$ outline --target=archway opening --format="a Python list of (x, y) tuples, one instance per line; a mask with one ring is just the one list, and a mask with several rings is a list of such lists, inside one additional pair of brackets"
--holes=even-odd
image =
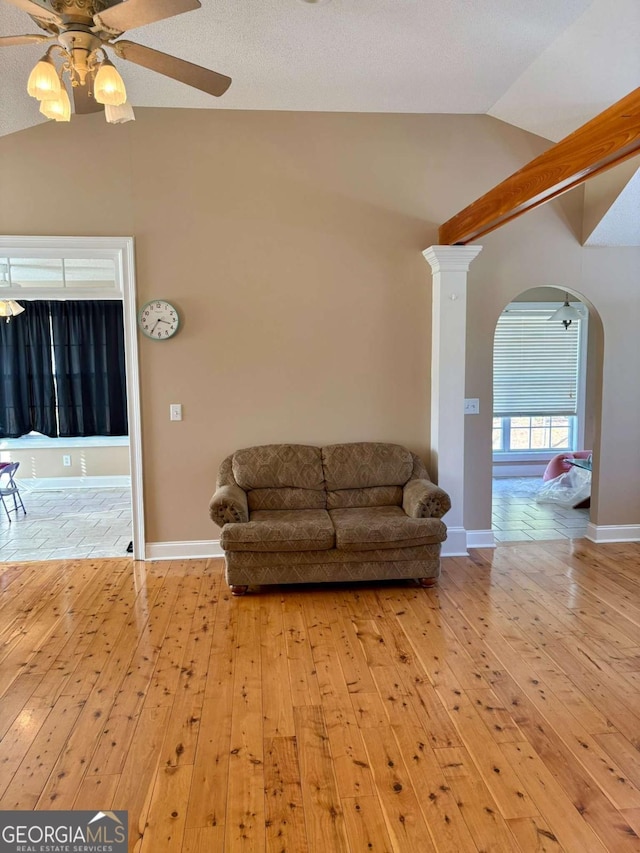
[[(492, 461), (492, 530), (496, 542), (575, 539), (586, 536), (595, 482), (590, 466), (599, 441), (602, 350), (601, 326), (587, 302), (568, 289), (552, 286), (525, 290), (504, 308), (496, 325), (494, 340)], [(551, 318), (566, 300), (574, 310), (571, 324)]]

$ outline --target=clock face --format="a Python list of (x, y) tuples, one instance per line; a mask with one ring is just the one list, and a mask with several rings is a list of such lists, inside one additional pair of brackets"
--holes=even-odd
[(179, 318), (177, 310), (166, 300), (154, 300), (145, 304), (140, 310), (138, 320), (139, 325), (142, 331), (146, 336), (155, 340), (165, 340), (171, 337), (177, 332), (179, 325)]

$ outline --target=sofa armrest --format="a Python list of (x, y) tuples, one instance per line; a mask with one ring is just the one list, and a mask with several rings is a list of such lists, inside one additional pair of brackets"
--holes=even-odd
[(249, 518), (247, 495), (241, 487), (235, 484), (227, 484), (217, 488), (210, 502), (209, 509), (210, 518), (221, 528), (228, 522), (237, 523), (248, 522)]
[(451, 501), (449, 495), (443, 490), (427, 479), (412, 479), (404, 486), (403, 495), (403, 509), (408, 516), (416, 518), (441, 518), (451, 507)]

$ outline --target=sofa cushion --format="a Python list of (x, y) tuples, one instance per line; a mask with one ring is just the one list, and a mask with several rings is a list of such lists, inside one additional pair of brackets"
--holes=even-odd
[(283, 488), (254, 489), (247, 492), (248, 507), (250, 511), (266, 510), (326, 509), (326, 492), (319, 490), (283, 487)]
[(403, 486), (376, 486), (367, 488), (333, 490), (327, 493), (327, 509), (381, 506), (401, 506), (403, 499)]
[(390, 507), (373, 507), (329, 510), (329, 514), (334, 524), (336, 533), (336, 548), (343, 550), (367, 550), (406, 547), (441, 542), (446, 539), (446, 527), (440, 519), (409, 518), (400, 507)]
[(287, 487), (318, 490), (324, 490), (324, 481), (320, 448), (305, 445), (287, 444), (278, 444), (252, 447), (240, 450), (233, 455), (232, 468), (235, 480), (244, 490)]
[(400, 562), (427, 559), (439, 554), (441, 546), (439, 542), (424, 545), (389, 548), (350, 550), (340, 550), (336, 549), (272, 552), (242, 551), (228, 552), (233, 554), (233, 563), (238, 566), (251, 567), (265, 567), (286, 564), (304, 566), (320, 563), (331, 565), (349, 563), (396, 560)]
[(407, 449), (398, 445), (385, 443), (364, 442), (330, 445), (322, 448), (322, 461), (327, 490), (355, 489), (379, 486), (403, 486), (409, 479), (413, 470), (413, 458)]
[(222, 530), (220, 543), (223, 549), (230, 551), (254, 551), (273, 552), (311, 550), (324, 550), (332, 548), (335, 542), (335, 533), (331, 519), (326, 510), (263, 510), (250, 513), (249, 522), (226, 524)]

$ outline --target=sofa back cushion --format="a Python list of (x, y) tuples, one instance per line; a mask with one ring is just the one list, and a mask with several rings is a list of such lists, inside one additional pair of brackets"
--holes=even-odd
[(413, 459), (410, 452), (402, 446), (386, 443), (364, 442), (360, 443), (339, 444), (322, 447), (322, 461), (327, 491), (331, 492), (341, 490), (364, 489), (383, 486), (404, 486), (411, 476), (413, 469)]
[(403, 501), (403, 488), (399, 486), (378, 486), (367, 488), (331, 490), (327, 492), (327, 509), (356, 508), (387, 506), (401, 506)]
[(283, 488), (324, 491), (324, 480), (320, 448), (305, 445), (287, 444), (279, 444), (252, 447), (236, 451), (233, 456), (232, 466), (234, 478), (238, 485), (246, 491), (254, 490)]
[(250, 511), (273, 510), (322, 509), (326, 509), (326, 494), (324, 490), (319, 490), (283, 487), (284, 488), (266, 488), (250, 490), (247, 494), (248, 507)]

